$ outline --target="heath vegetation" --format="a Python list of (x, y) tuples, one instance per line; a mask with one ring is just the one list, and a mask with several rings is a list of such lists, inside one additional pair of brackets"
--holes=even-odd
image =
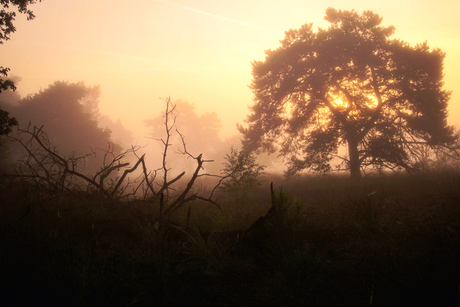
[[(113, 125), (127, 143), (132, 135), (120, 124), (103, 118), (98, 109), (99, 88), (59, 81), (34, 96), (19, 97), (5, 67), (0, 70), (0, 103), (0, 301), (11, 306), (425, 306), (456, 306), (460, 304), (460, 182), (458, 133), (446, 122), (449, 93), (442, 88), (442, 51), (420, 44), (415, 47), (390, 38), (395, 28), (380, 26), (382, 19), (372, 12), (339, 11), (329, 8), (325, 16), (331, 27), (314, 31), (312, 25), (289, 31), (278, 49), (268, 51), (265, 61), (253, 62), (254, 104), (244, 126), (239, 126), (243, 143), (227, 148), (217, 136), (219, 122), (215, 113), (196, 114), (191, 104), (163, 99), (163, 114), (145, 122), (153, 130), (149, 138), (159, 146), (152, 152), (145, 146), (133, 146), (123, 149), (110, 129), (101, 127), (101, 121)], [(271, 158), (260, 160), (261, 152), (278, 153), (289, 167), (284, 175), (267, 173)], [(0, 11), (0, 44), (13, 32), (14, 13)], [(36, 0), (0, 1), (3, 8), (11, 7), (33, 18), (27, 7)]]

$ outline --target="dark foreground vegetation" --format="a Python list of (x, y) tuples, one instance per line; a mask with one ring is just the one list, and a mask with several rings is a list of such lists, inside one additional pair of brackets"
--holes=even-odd
[[(253, 62), (253, 81), (251, 85), (256, 100), (245, 126), (238, 126), (244, 137), (242, 151), (232, 148), (221, 175), (212, 175), (205, 158), (220, 155), (215, 148), (222, 149), (215, 136), (219, 125), (215, 113), (192, 118), (193, 106), (185, 104), (191, 125), (181, 126), (188, 132), (195, 130), (195, 137), (186, 137), (176, 128), (177, 108), (167, 97), (163, 116), (146, 122), (163, 148), (159, 159), (140, 153), (142, 148), (133, 146), (125, 151), (112, 142), (110, 131), (99, 126), (98, 87), (58, 82), (38, 94), (21, 99), (10, 91), (1, 99), (16, 117), (0, 107), (0, 230), (0, 306), (460, 306), (460, 172), (419, 172), (415, 175), (362, 176), (361, 169), (403, 169), (412, 174), (444, 164), (458, 170), (459, 134), (447, 122), (447, 109), (450, 93), (443, 89), (443, 51), (421, 44), (414, 46), (390, 38), (395, 28), (380, 26), (382, 19), (372, 12), (338, 11), (329, 7), (324, 18), (331, 24), (328, 29), (315, 32), (311, 24), (287, 32), (280, 48), (268, 51), (264, 62)], [(307, 177), (268, 177), (258, 186), (258, 178), (265, 170), (250, 153), (255, 149), (271, 152), (278, 148), (288, 162), (288, 173), (293, 175), (303, 170), (330, 172), (334, 158), (343, 159), (339, 169), (349, 170), (353, 180), (337, 176)], [(34, 14), (27, 7), (36, 0), (0, 0), (0, 44), (9, 39), (17, 12), (3, 10), (11, 7), (33, 19)], [(170, 158), (174, 150), (195, 166), (178, 174)], [(9, 69), (0, 66), (0, 92), (17, 88), (8, 76)], [(146, 159), (160, 161), (161, 166), (148, 170)], [(348, 147), (348, 157), (337, 156), (343, 146)], [(219, 181), (214, 187), (205, 179)]]
[[(337, 176), (283, 178), (279, 177), (266, 178), (260, 187), (250, 192), (223, 192), (219, 195), (221, 210), (207, 203), (194, 202), (176, 212), (170, 225), (158, 228), (152, 222), (156, 209), (143, 202), (117, 202), (84, 194), (42, 198), (39, 190), (2, 180), (0, 228), (0, 299), (3, 306), (280, 306), (458, 306), (460, 278), (460, 173), (445, 172), (420, 175), (401, 175), (366, 177), (359, 181)], [(274, 189), (271, 196), (270, 181), (274, 181)]]

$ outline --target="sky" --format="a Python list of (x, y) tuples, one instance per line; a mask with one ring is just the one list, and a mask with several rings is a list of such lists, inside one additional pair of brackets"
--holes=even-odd
[(83, 82), (88, 86), (101, 85), (100, 111), (114, 120), (120, 119), (126, 128), (141, 136), (148, 134), (143, 120), (158, 116), (163, 109), (162, 98), (171, 97), (171, 100), (184, 100), (194, 104), (198, 113), (216, 112), (222, 123), (221, 137), (227, 137), (237, 133), (236, 123), (242, 124), (249, 113), (248, 106), (252, 104), (251, 79), (251, 61), (265, 59), (265, 50), (277, 48), (286, 30), (298, 28), (307, 22), (325, 28), (324, 14), (328, 7), (358, 11), (371, 10), (383, 17), (383, 25), (396, 27), (394, 38), (399, 38), (414, 45), (426, 41), (431, 48), (439, 48), (446, 52), (445, 67), (445, 89), (453, 91), (449, 106), (449, 125), (460, 123), (460, 35), (460, 0), (350, 0), (346, 1), (288, 0), (105, 0), (45, 0), (30, 7), (37, 17), (29, 22), (24, 16), (18, 16), (15, 25), (17, 30), (5, 44), (0, 46), (0, 65), (11, 69), (10, 74), (22, 77), (17, 89), (23, 96), (35, 93), (56, 81)]

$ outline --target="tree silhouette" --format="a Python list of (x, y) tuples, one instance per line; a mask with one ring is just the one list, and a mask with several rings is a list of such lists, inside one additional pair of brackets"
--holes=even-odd
[[(18, 123), (16, 119), (14, 118), (10, 118), (8, 112), (1, 109), (0, 110), (0, 136), (4, 135), (8, 135), (12, 130), (12, 127), (18, 125)], [(1, 140), (0, 138), (0, 146), (2, 145)]]
[[(416, 146), (426, 145), (434, 148), (451, 144), (456, 138), (453, 128), (447, 125), (447, 104), (451, 93), (443, 89), (443, 60), (445, 55), (440, 49), (430, 49), (425, 42), (414, 47), (403, 41), (390, 38), (395, 28), (380, 26), (382, 18), (370, 11), (365, 11), (360, 15), (354, 11), (344, 11), (327, 8), (325, 18), (331, 25), (326, 29), (319, 28), (315, 33), (312, 24), (303, 25), (300, 29), (287, 31), (280, 47), (267, 51), (265, 60), (252, 62), (253, 78), (251, 87), (254, 93), (254, 102), (247, 120), (248, 126), (239, 128), (243, 135), (245, 148), (273, 152), (278, 149), (281, 155), (287, 158), (288, 173), (294, 173), (304, 169), (330, 171), (332, 158), (340, 157), (353, 177), (360, 177), (362, 166), (411, 168), (411, 152)], [(347, 144), (348, 156), (339, 156), (339, 147)]]
[[(28, 125), (41, 127), (46, 132), (50, 142), (60, 154), (68, 155), (74, 153), (78, 155), (82, 155), (93, 154), (96, 149), (106, 149), (109, 143), (113, 143), (110, 138), (111, 134), (110, 130), (99, 127), (98, 123), (100, 116), (98, 106), (100, 90), (98, 86), (90, 87), (85, 86), (82, 82), (76, 83), (56, 82), (45, 89), (34, 95), (29, 96), (19, 101), (18, 106), (11, 106), (11, 114), (15, 116), (18, 120), (22, 129), (26, 129)], [(88, 159), (86, 166), (88, 170), (101, 165), (102, 156), (97, 156), (96, 159)], [(119, 146), (115, 144), (113, 150), (116, 155), (120, 150)]]
[[(208, 112), (201, 114), (197, 114), (193, 104), (185, 101), (178, 100), (174, 102), (175, 107), (174, 116), (177, 120), (176, 128), (179, 132), (184, 134), (187, 147), (191, 152), (200, 152), (208, 159), (214, 160), (223, 159), (225, 152), (223, 149), (228, 150), (219, 136), (219, 131), (221, 127), (221, 123), (215, 112)], [(145, 120), (145, 124), (152, 129), (150, 136), (154, 139), (160, 139), (164, 132), (163, 123), (164, 114), (151, 119)], [(169, 162), (173, 169), (179, 170), (185, 168), (194, 169), (194, 165), (193, 161), (189, 161), (188, 168), (181, 155), (179, 155), (177, 160), (171, 156)], [(211, 172), (218, 173), (221, 167), (221, 163), (209, 163), (206, 166), (206, 171)], [(171, 141), (176, 149), (182, 147), (182, 141), (178, 136), (171, 137)]]
[[(27, 19), (30, 20), (35, 17), (32, 11), (28, 9), (28, 5), (36, 2), (36, 0), (0, 0), (0, 5), (3, 7), (0, 11), (0, 45), (5, 41), (10, 39), (10, 35), (16, 31), (13, 23), (15, 19), (16, 13), (12, 8), (17, 8), (17, 11), (27, 15)], [(18, 124), (17, 119), (8, 117), (10, 113), (0, 108), (0, 135), (8, 135), (11, 131), (13, 126)], [(10, 89), (15, 90), (16, 88), (12, 79), (3, 79), (4, 77), (8, 77), (8, 73), (10, 69), (0, 66), (0, 92)]]
[[(0, 12), (0, 44), (2, 44), (6, 41), (10, 39), (10, 35), (16, 31), (13, 22), (15, 21), (16, 13), (14, 10), (15, 9), (20, 13), (27, 15), (27, 20), (32, 20), (35, 16), (32, 11), (28, 9), (29, 5), (38, 2), (35, 0), (0, 0), (1, 9)], [(4, 80), (2, 77), (7, 77), (10, 68), (5, 68), (0, 65), (0, 93), (4, 90), (10, 89), (14, 90), (15, 86), (13, 81), (9, 79)]]

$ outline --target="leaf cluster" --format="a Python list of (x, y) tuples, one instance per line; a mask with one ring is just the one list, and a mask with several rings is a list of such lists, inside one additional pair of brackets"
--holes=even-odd
[[(16, 31), (13, 23), (15, 20), (16, 12), (11, 10), (12, 8), (16, 8), (19, 13), (26, 15), (28, 20), (32, 20), (35, 16), (28, 6), (37, 2), (37, 0), (0, 0), (0, 5), (3, 7), (0, 11), (0, 44), (3, 44), (3, 42), (10, 39), (10, 35)], [(41, 2), (41, 0), (38, 1)]]
[[(38, 2), (35, 0), (0, 0), (0, 4), (2, 8), (0, 11), (0, 46), (5, 41), (10, 39), (10, 35), (16, 31), (13, 23), (16, 16), (16, 12), (8, 9), (16, 7), (18, 12), (27, 15), (27, 19), (31, 21), (35, 16), (32, 11), (28, 9), (28, 5)], [(0, 135), (6, 135), (11, 131), (11, 127), (18, 124), (15, 118), (8, 118), (8, 113), (0, 108), (1, 123), (1, 131)], [(2, 77), (7, 77), (10, 69), (0, 66), (0, 93), (3, 91), (8, 89), (15, 90), (16, 87), (11, 79), (2, 80)]]
[[(7, 135), (12, 131), (12, 127), (15, 126), (19, 125), (18, 124), (17, 120), (14, 118), (10, 118), (8, 112), (1, 109), (0, 110), (0, 136)], [(0, 144), (1, 146), (1, 141)]]

